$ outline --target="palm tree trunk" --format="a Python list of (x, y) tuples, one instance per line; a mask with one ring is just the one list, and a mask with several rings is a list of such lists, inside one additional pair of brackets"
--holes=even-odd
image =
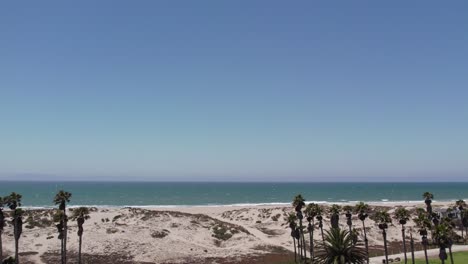
[(411, 232), (410, 234), (410, 246), (411, 252), (412, 264), (415, 264), (414, 247), (414, 242)]
[[(368, 242), (366, 230), (365, 223), (366, 222), (362, 221), (363, 225), (364, 236), (365, 246), (367, 258), (367, 262), (365, 263), (369, 263), (369, 257)], [(323, 233), (322, 234), (323, 236)]]
[(17, 235), (19, 230), (18, 229), (18, 219), (16, 216), (14, 219), (14, 230), (15, 248), (15, 264), (19, 264), (19, 239)]
[(298, 245), (297, 243), (298, 249), (298, 250), (300, 258), (300, 262), (302, 262), (303, 255), (302, 250), (303, 249), (301, 243), (301, 237), (299, 236), (300, 237), (296, 240), (298, 240)]
[(423, 248), (425, 256), (425, 260), (426, 264), (429, 264), (428, 256), (427, 251), (427, 238), (423, 237), (423, 243), (422, 241), (423, 247)]
[(453, 246), (449, 245), (449, 252), (451, 264), (454, 264), (453, 256), (452, 251), (452, 247)]
[(296, 240), (293, 236), (294, 253), (294, 260), (296, 264), (297, 262), (297, 255), (296, 244)]
[(313, 224), (310, 224), (309, 222), (309, 226), (310, 234), (309, 232), (310, 238), (310, 253), (311, 263), (313, 262), (314, 252), (314, 247), (313, 234), (314, 228)]
[(81, 256), (82, 240), (82, 236), (79, 236), (79, 243), (78, 258), (78, 264), (81, 264)]
[(302, 219), (299, 219), (300, 233), (300, 238), (298, 239), (301, 239), (301, 247), (302, 255), (301, 255), (305, 260), (306, 258), (306, 246), (305, 241), (303, 228)]
[(407, 264), (407, 251), (406, 247), (405, 232), (405, 228), (403, 224), (402, 227), (402, 238), (403, 242), (404, 258), (404, 263)]
[(0, 230), (0, 261), (4, 260), (3, 259), (3, 249), (2, 238), (2, 234)]
[(64, 243), (63, 242), (64, 247), (63, 245), (64, 255), (63, 253), (64, 259), (64, 264), (68, 263), (67, 262), (67, 255), (66, 257), (67, 251), (67, 246), (66, 248), (67, 240), (67, 221), (64, 221), (64, 233), (63, 237)]
[(385, 258), (386, 262), (384, 263), (389, 263), (388, 260), (388, 255), (387, 240), (387, 234), (384, 228), (383, 231), (383, 236), (384, 242)]

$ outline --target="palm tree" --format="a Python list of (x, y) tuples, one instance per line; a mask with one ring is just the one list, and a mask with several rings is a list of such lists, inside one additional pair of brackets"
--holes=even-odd
[(468, 210), (464, 208), (461, 212), (462, 227), (462, 231), (464, 227), (465, 230), (465, 235), (464, 240), (466, 243), (466, 237), (468, 234)]
[(3, 212), (4, 202), (4, 201), (3, 197), (0, 197), (0, 261), (4, 260), (3, 259), (3, 253), (2, 236), (3, 230), (5, 226), (5, 217)]
[(432, 215), (432, 205), (431, 207), (432, 200), (434, 197), (434, 195), (433, 194), (429, 192), (425, 192), (424, 194), (423, 192), (423, 197), (425, 200), (426, 208), (429, 219)]
[(365, 248), (367, 256), (367, 262), (365, 263), (369, 263), (369, 252), (367, 235), (365, 223), (365, 220), (368, 216), (369, 209), (369, 205), (363, 202), (359, 202), (359, 203), (355, 205), (355, 214), (356, 212), (358, 214), (358, 218), (362, 221), (364, 236)]
[(414, 240), (412, 234), (412, 229), (410, 229), (410, 246), (411, 254), (412, 264), (415, 264), (414, 247)]
[(435, 237), (436, 243), (439, 247), (439, 257), (441, 261), (442, 264), (444, 264), (447, 259), (447, 257), (446, 248), (450, 248), (451, 244), (451, 225), (447, 222), (443, 222), (443, 223), (435, 227)]
[(461, 217), (461, 231), (463, 240), (465, 240), (464, 231), (465, 228), (468, 227), (468, 218), (466, 221), (465, 219), (466, 225), (466, 227), (463, 220), (463, 214), (465, 210), (464, 208), (466, 205), (465, 201), (463, 200), (458, 200), (455, 205), (458, 209), (460, 213)]
[(349, 205), (347, 205), (343, 207), (343, 211), (345, 212), (345, 215), (347, 219), (347, 224), (349, 228), (349, 232), (352, 233), (352, 215), (353, 207)]
[(413, 219), (416, 225), (419, 229), (419, 234), (421, 235), (422, 239), (422, 243), (425, 255), (426, 264), (429, 264), (429, 262), (427, 254), (427, 249), (428, 241), (427, 237), (428, 231), (427, 233), (427, 228), (431, 229), (431, 222), (426, 213), (422, 208), (421, 210), (417, 210), (417, 217)]
[(295, 209), (297, 218), (298, 218), (299, 222), (299, 228), (301, 244), (302, 245), (301, 250), (304, 260), (307, 258), (306, 253), (306, 248), (304, 235), (304, 231), (302, 222), (303, 218), (302, 209), (305, 205), (305, 200), (300, 193), (299, 195), (298, 193), (294, 199), (292, 204)]
[(19, 262), (19, 241), (22, 231), (23, 222), (22, 219), (23, 211), (19, 208), (17, 208), (21, 206), (21, 201), (22, 195), (13, 192), (8, 196), (6, 197), (5, 201), (4, 201), (12, 212), (13, 219), (12, 220), (14, 229), (15, 249), (15, 263), (18, 264)]
[(319, 206), (317, 206), (316, 211), (317, 216), (316, 217), (317, 221), (319, 221), (319, 227), (321, 231), (322, 242), (324, 243), (325, 241), (324, 233), (323, 228), (323, 215), (322, 217), (323, 212), (323, 208)]
[(381, 210), (377, 212), (376, 212), (373, 218), (374, 218), (375, 221), (379, 223), (378, 227), (382, 230), (383, 240), (384, 240), (385, 258), (386, 262), (384, 263), (388, 263), (388, 256), (387, 239), (387, 235), (386, 230), (388, 227), (388, 223), (391, 223), (391, 219), (390, 216), (387, 211)]
[(90, 218), (89, 213), (89, 209), (86, 207), (79, 207), (73, 211), (72, 220), (76, 220), (78, 225), (78, 232), (77, 232), (79, 239), (78, 261), (78, 264), (81, 264), (81, 254), (82, 244), (83, 226), (84, 222)]
[(395, 212), (395, 214), (394, 218), (399, 221), (400, 224), (402, 228), (401, 231), (402, 231), (402, 235), (403, 247), (405, 264), (407, 264), (407, 252), (406, 245), (405, 230), (405, 226), (407, 222), (409, 219), (410, 215), (409, 211), (402, 207), (400, 207)]
[(307, 228), (309, 233), (310, 239), (310, 257), (312, 261), (314, 258), (314, 239), (313, 241), (314, 233), (314, 220), (320, 210), (320, 208), (317, 204), (313, 203), (309, 203), (306, 208), (305, 211), (308, 223), (308, 227)]
[(59, 205), (59, 210), (62, 212), (61, 217), (60, 223), (57, 227), (59, 232), (59, 237), (61, 240), (62, 247), (61, 250), (62, 261), (61, 259), (62, 264), (66, 264), (67, 261), (66, 256), (67, 246), (66, 248), (67, 242), (67, 225), (68, 219), (66, 213), (66, 203), (69, 203), (72, 195), (71, 193), (61, 190), (55, 195), (53, 202), (57, 205)]
[(336, 228), (332, 228), (331, 230), (327, 231), (325, 242), (320, 243), (316, 259), (318, 264), (345, 264), (349, 263), (358, 264), (364, 264), (367, 258), (366, 253), (363, 248), (358, 246), (354, 244), (351, 236), (348, 231), (342, 230)]
[(341, 209), (342, 208), (338, 205), (337, 204), (333, 204), (330, 209), (331, 217), (330, 215), (331, 228), (334, 228), (339, 229), (339, 216)]
[[(295, 263), (297, 263), (297, 258), (296, 241), (297, 237), (296, 234), (297, 228), (297, 224), (296, 222), (297, 218), (295, 214), (294, 213), (290, 213), (287, 219), (287, 222), (291, 231), (291, 237), (293, 238), (294, 254), (295, 259)], [(299, 245), (299, 242), (298, 243)]]

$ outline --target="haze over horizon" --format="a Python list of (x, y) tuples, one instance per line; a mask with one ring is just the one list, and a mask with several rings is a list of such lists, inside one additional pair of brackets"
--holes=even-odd
[(0, 110), (0, 180), (118, 180), (189, 181), (406, 181), (418, 180), (439, 181), (467, 181), (468, 177), (468, 2), (408, 1), (377, 2), (368, 1), (332, 3), (326, 2), (237, 1), (233, 2), (207, 1), (185, 2), (183, 6), (174, 2), (146, 1), (85, 1), (75, 2), (49, 1), (5, 2), (0, 5)]

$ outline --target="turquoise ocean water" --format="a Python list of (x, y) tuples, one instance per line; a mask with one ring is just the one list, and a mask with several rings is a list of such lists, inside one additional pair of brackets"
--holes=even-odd
[(168, 206), (231, 205), (288, 204), (296, 194), (300, 193), (309, 201), (322, 202), (326, 203), (363, 201), (372, 202), (409, 201), (421, 201), (423, 192), (428, 191), (434, 193), (436, 201), (446, 201), (468, 198), (468, 183), (313, 183), (189, 183), (151, 182), (16, 182), (0, 182), (0, 196), (4, 196), (14, 191), (23, 195), (23, 206), (32, 207), (51, 207), (54, 194), (61, 188), (73, 194), (71, 205), (106, 206)]

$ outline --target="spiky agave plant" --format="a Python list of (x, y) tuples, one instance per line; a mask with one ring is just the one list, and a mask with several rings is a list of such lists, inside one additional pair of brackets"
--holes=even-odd
[(365, 250), (357, 244), (354, 244), (352, 237), (348, 231), (333, 228), (326, 232), (325, 241), (319, 244), (317, 255), (315, 259), (318, 263), (329, 264), (345, 264), (349, 263), (358, 264), (365, 264), (367, 257)]
[(369, 251), (367, 235), (365, 223), (365, 221), (368, 217), (369, 209), (369, 205), (363, 202), (359, 202), (359, 203), (355, 205), (354, 209), (355, 211), (358, 215), (359, 220), (362, 222), (364, 237), (365, 248), (367, 256), (367, 263), (369, 263)]
[(403, 249), (404, 255), (404, 260), (405, 264), (407, 264), (407, 252), (406, 245), (405, 230), (405, 226), (410, 218), (410, 214), (408, 210), (403, 207), (399, 207), (401, 208), (396, 209), (394, 217), (399, 223), (401, 225), (402, 229), (401, 228), (402, 234)]
[(388, 212), (384, 210), (378, 210), (374, 215), (372, 219), (378, 223), (378, 226), (382, 231), (383, 238), (384, 242), (385, 258), (386, 262), (384, 263), (388, 263), (388, 254), (387, 239), (387, 235), (386, 231), (388, 228), (388, 224), (391, 223), (391, 218)]

